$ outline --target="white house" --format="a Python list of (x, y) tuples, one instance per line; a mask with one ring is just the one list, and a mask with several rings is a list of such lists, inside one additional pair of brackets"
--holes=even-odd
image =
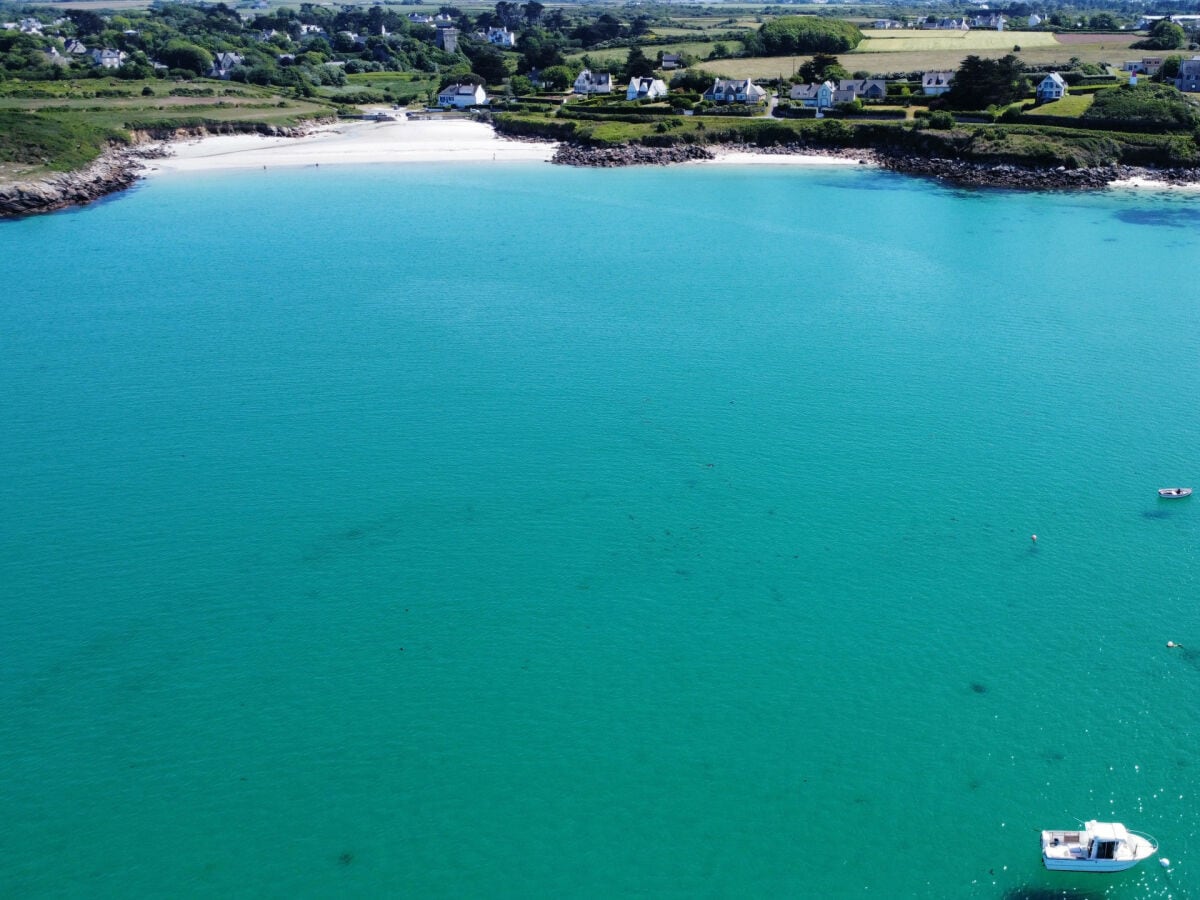
[(486, 37), (487, 41), (493, 45), (508, 48), (514, 47), (516, 43), (516, 35), (511, 31), (503, 27), (492, 27), (487, 30)]
[(828, 80), (820, 84), (795, 85), (788, 94), (791, 100), (800, 102), (804, 107), (814, 107), (818, 109), (826, 109), (833, 106), (835, 89), (833, 83)]
[(94, 64), (106, 68), (114, 69), (119, 68), (126, 58), (126, 54), (122, 51), (106, 48), (104, 49), (93, 49), (90, 54)]
[(626, 100), (645, 99), (654, 99), (667, 94), (667, 86), (662, 80), (649, 77), (636, 77), (631, 79), (626, 94)]
[(447, 87), (438, 94), (437, 103), (440, 107), (464, 108), (486, 104), (488, 99), (485, 90), (481, 85), (465, 84), (455, 84)]
[(607, 73), (593, 73), (588, 69), (584, 69), (576, 79), (574, 85), (574, 92), (581, 94), (610, 94), (613, 88), (611, 75)]
[(682, 55), (675, 53), (663, 53), (661, 59), (660, 68), (664, 70), (673, 70), (683, 67)]
[(1028, 27), (1033, 28), (1039, 26), (1043, 21), (1041, 16), (1035, 13), (1034, 13), (1029, 16), (1027, 21)]
[(922, 91), (925, 96), (939, 96), (946, 93), (950, 90), (955, 72), (951, 71), (931, 71), (923, 73), (922, 79)]
[(1036, 89), (1036, 97), (1038, 102), (1048, 102), (1061, 99), (1068, 93), (1067, 86), (1063, 78), (1056, 72), (1051, 72), (1039, 83)]
[(231, 72), (234, 68), (242, 65), (243, 61), (243, 57), (238, 54), (230, 52), (223, 52), (218, 54), (214, 57), (214, 61), (209, 73), (209, 77), (224, 79), (228, 79)]
[(1178, 90), (1189, 92), (1200, 92), (1200, 56), (1194, 56), (1189, 60), (1185, 60), (1180, 63), (1178, 75), (1175, 81), (1175, 85)]
[(766, 90), (753, 84), (752, 80), (722, 79), (714, 79), (714, 85), (704, 92), (702, 99), (717, 103), (744, 103), (753, 104), (761, 102), (766, 96)]

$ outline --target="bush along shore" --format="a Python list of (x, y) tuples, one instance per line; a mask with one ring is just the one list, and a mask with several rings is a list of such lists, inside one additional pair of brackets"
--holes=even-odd
[(1089, 190), (1136, 178), (1173, 185), (1200, 184), (1200, 155), (1191, 136), (1130, 134), (1035, 126), (969, 126), (938, 130), (833, 120), (802, 124), (762, 118), (737, 124), (720, 123), (673, 133), (653, 133), (606, 143), (575, 123), (501, 116), (495, 118), (497, 130), (510, 136), (554, 138), (562, 142), (554, 162), (583, 166), (662, 165), (713, 158), (713, 148), (726, 151), (847, 157), (874, 164), (891, 171), (963, 185), (1033, 190)]
[(298, 136), (309, 133), (318, 121), (298, 126), (281, 126), (250, 122), (199, 122), (187, 125), (147, 123), (135, 126), (127, 135), (127, 142), (111, 139), (89, 164), (63, 172), (50, 172), (0, 185), (0, 219), (20, 217), (84, 205), (133, 185), (141, 175), (145, 160), (169, 155), (168, 142), (223, 134), (261, 134), (265, 136)]

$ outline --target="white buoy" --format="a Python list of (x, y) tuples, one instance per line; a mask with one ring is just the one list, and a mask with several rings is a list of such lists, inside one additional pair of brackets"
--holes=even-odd
[(1168, 640), (1166, 644), (1167, 648), (1171, 648), (1172, 649), (1176, 648), (1180, 646), (1173, 641)]
[(1170, 865), (1170, 860), (1167, 858), (1160, 858), (1160, 865), (1164, 868), (1168, 868)]
[(1036, 543), (1039, 537), (1035, 534), (1034, 533), (1031, 537), (1032, 542)]

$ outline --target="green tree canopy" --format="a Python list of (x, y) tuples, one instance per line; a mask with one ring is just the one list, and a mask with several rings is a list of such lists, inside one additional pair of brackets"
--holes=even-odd
[(980, 110), (995, 105), (1006, 105), (1024, 97), (1030, 90), (1029, 83), (1023, 71), (1023, 64), (1016, 56), (1009, 54), (998, 60), (984, 59), (974, 55), (967, 56), (955, 74), (951, 89), (945, 96), (946, 104), (954, 109), (967, 110)]
[(766, 55), (777, 55), (823, 53), (835, 54), (852, 50), (862, 41), (863, 35), (858, 27), (848, 21), (812, 16), (782, 16), (764, 24), (759, 33), (763, 51)]
[(197, 75), (207, 74), (213, 63), (213, 57), (207, 50), (193, 43), (180, 39), (176, 39), (168, 42), (166, 46), (159, 54), (159, 59), (170, 68), (190, 71)]
[[(845, 69), (840, 65), (837, 56), (823, 53), (817, 53), (809, 60), (800, 65), (797, 74), (803, 83), (809, 84), (822, 82), (829, 78), (846, 78)], [(832, 70), (836, 70), (834, 75), (828, 74)]]
[(1182, 27), (1176, 24), (1169, 19), (1164, 18), (1155, 23), (1151, 29), (1147, 38), (1131, 45), (1135, 49), (1170, 50), (1182, 48), (1186, 43), (1186, 36)]
[(632, 47), (629, 51), (624, 70), (625, 76), (629, 78), (649, 76), (653, 74), (654, 64), (640, 47)]

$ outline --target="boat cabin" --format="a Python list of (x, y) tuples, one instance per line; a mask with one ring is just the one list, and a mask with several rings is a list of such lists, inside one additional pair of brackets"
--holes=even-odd
[(1094, 820), (1084, 823), (1084, 830), (1043, 831), (1043, 858), (1047, 868), (1080, 871), (1117, 871), (1131, 866), (1157, 851), (1157, 843), (1147, 836), (1131, 834), (1122, 823), (1099, 822)]

